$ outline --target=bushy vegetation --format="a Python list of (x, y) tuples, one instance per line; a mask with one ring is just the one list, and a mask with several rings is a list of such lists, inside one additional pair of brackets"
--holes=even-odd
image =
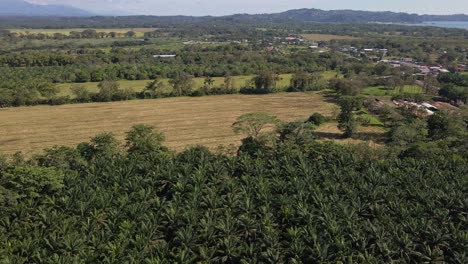
[(291, 137), (268, 147), (251, 137), (241, 147), (250, 149), (235, 156), (211, 152), (203, 147), (194, 147), (177, 154), (162, 147), (163, 136), (142, 125), (133, 128), (128, 134), (125, 146), (121, 146), (110, 134), (102, 134), (74, 148), (52, 148), (28, 161), (12, 161), (0, 168), (0, 259), (4, 262), (127, 262), (188, 263), (199, 262), (272, 263), (351, 262), (355, 263), (422, 262), (466, 263), (466, 207), (464, 203), (468, 170), (466, 158), (446, 148), (443, 155), (415, 156), (409, 152), (398, 157), (384, 150), (343, 147), (330, 143), (320, 143), (309, 139), (298, 144)]

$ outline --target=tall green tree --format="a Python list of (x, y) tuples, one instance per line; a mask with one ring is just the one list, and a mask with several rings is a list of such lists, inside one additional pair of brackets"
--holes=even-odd
[(155, 79), (150, 82), (148, 82), (143, 91), (143, 94), (147, 97), (153, 98), (157, 98), (162, 96), (164, 91), (163, 90), (165, 89), (166, 85), (159, 77), (156, 77)]
[(120, 86), (118, 82), (114, 81), (103, 81), (98, 84), (98, 87), (99, 91), (96, 96), (98, 100), (98, 101), (107, 102), (112, 101), (117, 94), (118, 94)]
[(423, 82), (423, 88), (424, 92), (430, 95), (437, 95), (440, 88), (440, 84), (437, 80), (436, 78), (431, 75), (427, 75), (429, 76), (426, 76)]
[(390, 136), (390, 140), (392, 144), (402, 147), (405, 147), (415, 143), (422, 142), (426, 141), (428, 134), (427, 123), (425, 120), (418, 118), (415, 118), (400, 122), (393, 126), (389, 132)]
[(339, 103), (341, 109), (340, 113), (338, 117), (338, 128), (344, 132), (343, 137), (351, 137), (355, 132), (358, 124), (355, 116), (353, 112), (361, 108), (363, 103), (363, 99), (359, 97), (345, 96), (340, 98)]
[(345, 96), (355, 96), (359, 94), (362, 87), (362, 83), (356, 80), (347, 79), (343, 79), (333, 78), (335, 79), (330, 80), (330, 86), (338, 93)]
[(296, 72), (292, 77), (290, 83), (291, 88), (297, 91), (307, 91), (314, 90), (317, 86), (318, 81), (322, 78), (320, 74), (321, 73), (316, 72), (312, 73), (302, 72)]
[(129, 132), (127, 132), (126, 139), (126, 146), (129, 153), (148, 154), (156, 151), (162, 148), (162, 144), (165, 139), (164, 134), (159, 132), (154, 131), (154, 127), (140, 124), (133, 126)]
[(236, 122), (232, 124), (233, 129), (235, 133), (242, 133), (249, 137), (256, 139), (258, 139), (262, 132), (265, 132), (265, 130), (269, 129), (269, 132), (273, 132), (280, 123), (280, 120), (275, 116), (269, 113), (259, 112), (251, 113), (245, 114), (239, 117)]
[(467, 128), (468, 124), (461, 113), (455, 113), (449, 114), (444, 112), (438, 111), (433, 115), (428, 118), (427, 125), (429, 135), (433, 140), (445, 139), (449, 137), (460, 137), (468, 133)]
[(252, 81), (256, 89), (261, 90), (272, 90), (276, 88), (276, 84), (280, 79), (279, 75), (271, 71), (269, 71), (263, 70), (265, 71), (261, 71), (254, 77), (253, 77)]
[(92, 95), (90, 91), (83, 85), (72, 85), (70, 88), (71, 91), (74, 96), (75, 100), (81, 103), (90, 102), (92, 98)]
[(193, 89), (194, 85), (193, 76), (187, 74), (183, 74), (169, 80), (169, 82), (173, 89), (173, 93), (177, 96), (185, 96), (190, 95)]

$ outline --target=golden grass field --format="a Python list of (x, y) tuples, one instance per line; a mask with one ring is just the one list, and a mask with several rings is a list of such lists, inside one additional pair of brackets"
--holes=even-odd
[(107, 29), (99, 28), (73, 28), (71, 29), (10, 29), (9, 28), (10, 32), (27, 35), (30, 34), (38, 34), (40, 33), (48, 35), (52, 35), (56, 33), (60, 33), (65, 35), (69, 35), (73, 31), (81, 32), (88, 29), (92, 29), (98, 32), (106, 32), (104, 33), (115, 32), (120, 34), (124, 34), (129, 31), (134, 31), (138, 37), (142, 37), (145, 32), (151, 32), (157, 30), (156, 28), (111, 28)]
[(354, 40), (358, 39), (358, 38), (350, 36), (330, 35), (331, 34), (302, 34), (301, 36), (305, 39), (312, 41), (322, 41), (341, 40)]
[(325, 102), (319, 93), (280, 93), (267, 95), (233, 95), (211, 96), (193, 98), (183, 97), (152, 100), (137, 100), (122, 102), (81, 104), (57, 106), (41, 106), (10, 108), (0, 109), (0, 152), (4, 154), (12, 154), (20, 150), (27, 156), (39, 153), (42, 149), (56, 145), (62, 145), (73, 146), (81, 142), (87, 141), (94, 135), (104, 132), (114, 132), (119, 139), (123, 139), (126, 131), (134, 124), (146, 124), (156, 126), (158, 130), (165, 133), (167, 139), (165, 145), (175, 150), (181, 150), (190, 145), (204, 145), (213, 149), (221, 145), (239, 144), (242, 135), (237, 135), (232, 132), (231, 125), (240, 115), (251, 112), (269, 112), (274, 114), (284, 121), (289, 121), (306, 118), (315, 112), (330, 116), (336, 107), (336, 105)]

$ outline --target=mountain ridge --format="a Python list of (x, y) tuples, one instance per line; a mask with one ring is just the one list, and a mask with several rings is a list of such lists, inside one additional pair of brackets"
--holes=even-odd
[(22, 0), (0, 0), (0, 16), (45, 16), (68, 17), (77, 17), (90, 16), (94, 15), (93, 13), (77, 8), (65, 5), (45, 5), (33, 4), (29, 2)]
[[(417, 23), (433, 21), (463, 21), (468, 22), (468, 15), (464, 14), (444, 15), (421, 15), (412, 13), (408, 13), (387, 11), (365, 11), (344, 9), (342, 10), (324, 10), (311, 8), (295, 9), (278, 13), (256, 14), (236, 14), (224, 16), (185, 16), (181, 15), (173, 16), (156, 16), (140, 15), (118, 16), (94, 15), (86, 11), (72, 7), (55, 5), (48, 5), (44, 6), (31, 4), (25, 1), (7, 0), (0, 0), (0, 16), (4, 17), (1, 21), (5, 21), (5, 16), (10, 17), (9, 20), (22, 21), (27, 24), (32, 24), (27, 21), (48, 20), (74, 22), (84, 24), (100, 21), (109, 22), (109, 21), (130, 20), (138, 24), (172, 23), (214, 22), (222, 22), (253, 23), (257, 22), (276, 23), (305, 23), (309, 22), (328, 23), (371, 23), (375, 22), (390, 23)], [(7, 2), (23, 5), (22, 13), (18, 13), (8, 12), (8, 8), (2, 8), (2, 3)], [(27, 12), (32, 8), (36, 8), (35, 12)], [(36, 20), (30, 18), (34, 16)]]
[(252, 15), (246, 14), (237, 14), (225, 17), (236, 17), (251, 18), (275, 22), (313, 22), (336, 23), (352, 23), (375, 22), (402, 23), (414, 23), (430, 21), (468, 21), (468, 15), (464, 14), (442, 15), (430, 15), (428, 14), (420, 15), (412, 13), (385, 11), (368, 11), (344, 9), (340, 10), (325, 10), (310, 8), (304, 8), (302, 9), (293, 9), (278, 13), (266, 14), (256, 14)]

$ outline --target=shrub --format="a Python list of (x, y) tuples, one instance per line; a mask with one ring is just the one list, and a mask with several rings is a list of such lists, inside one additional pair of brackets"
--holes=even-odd
[(329, 120), (326, 117), (319, 113), (315, 113), (311, 115), (307, 121), (308, 122), (312, 123), (317, 126), (319, 126), (323, 124)]
[(3, 177), (1, 178), (0, 183), (5, 188), (18, 194), (20, 198), (38, 198), (46, 194), (51, 194), (63, 188), (63, 181), (64, 177), (63, 173), (55, 169), (49, 168), (44, 168), (28, 166), (22, 166), (7, 170), (3, 173)]
[(362, 125), (364, 126), (368, 126), (370, 125), (372, 120), (371, 119), (369, 116), (361, 116), (357, 117), (357, 122)]

